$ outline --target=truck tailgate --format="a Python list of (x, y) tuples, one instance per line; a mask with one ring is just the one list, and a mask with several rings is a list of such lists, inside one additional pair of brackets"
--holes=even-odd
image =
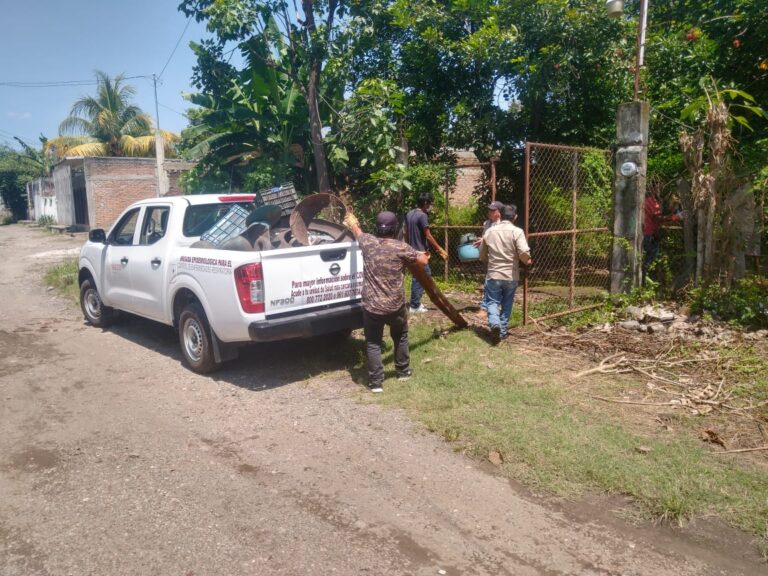
[(265, 296), (265, 316), (281, 314), (342, 303), (359, 301), (362, 288), (363, 272), (363, 261), (357, 243), (338, 243), (305, 247), (266, 251), (261, 253)]

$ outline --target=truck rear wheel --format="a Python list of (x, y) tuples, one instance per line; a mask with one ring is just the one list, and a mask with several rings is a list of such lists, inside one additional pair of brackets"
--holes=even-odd
[(200, 305), (196, 303), (191, 303), (184, 308), (179, 319), (179, 337), (182, 354), (185, 362), (192, 371), (202, 374), (208, 373), (218, 368), (219, 364), (215, 362), (210, 327), (204, 312)]
[(90, 277), (81, 283), (80, 292), (80, 304), (85, 320), (93, 326), (101, 328), (107, 327), (114, 320), (114, 311), (111, 307), (104, 306), (94, 282)]

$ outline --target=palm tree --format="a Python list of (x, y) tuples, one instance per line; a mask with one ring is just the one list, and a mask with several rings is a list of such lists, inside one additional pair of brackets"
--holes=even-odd
[[(124, 82), (122, 73), (112, 79), (104, 72), (96, 71), (97, 89), (96, 96), (83, 96), (74, 103), (68, 117), (59, 125), (59, 137), (47, 142), (45, 150), (51, 150), (60, 158), (67, 156), (136, 156), (141, 157), (153, 155), (155, 146), (155, 132), (151, 118), (138, 107), (130, 103), (136, 89)], [(173, 132), (161, 131), (165, 144), (166, 157), (174, 153), (173, 144), (179, 140), (179, 136)]]

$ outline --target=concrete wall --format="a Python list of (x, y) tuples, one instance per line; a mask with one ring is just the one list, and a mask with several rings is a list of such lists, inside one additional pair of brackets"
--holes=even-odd
[(45, 216), (50, 217), (58, 222), (58, 216), (56, 196), (53, 178), (39, 178), (27, 184), (26, 189), (29, 202), (32, 208), (28, 218), (33, 220), (37, 220)]
[(55, 192), (57, 211), (57, 221), (59, 225), (70, 226), (74, 225), (75, 221), (74, 204), (71, 181), (71, 168), (70, 164), (66, 162), (61, 162), (54, 168), (53, 177)]

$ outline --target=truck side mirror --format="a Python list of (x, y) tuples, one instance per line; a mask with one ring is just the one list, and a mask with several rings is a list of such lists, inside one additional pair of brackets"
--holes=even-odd
[(89, 231), (89, 236), (88, 234), (89, 241), (96, 243), (106, 243), (106, 234), (103, 229), (97, 228), (98, 229), (93, 229)]

